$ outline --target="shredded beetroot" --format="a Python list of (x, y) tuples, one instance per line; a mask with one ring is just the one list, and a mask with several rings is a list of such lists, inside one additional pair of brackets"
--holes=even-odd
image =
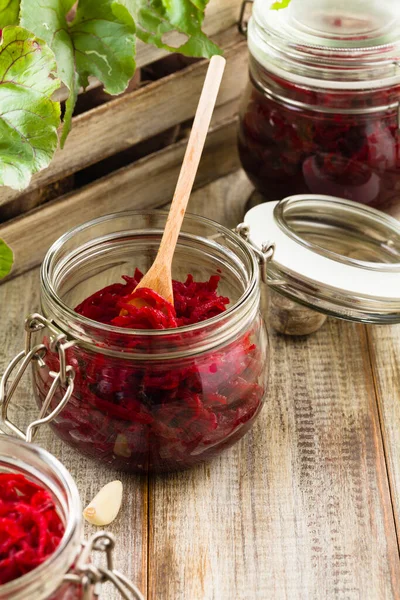
[[(223, 313), (230, 299), (218, 295), (217, 290), (219, 282), (219, 276), (212, 276), (208, 282), (195, 282), (190, 274), (184, 283), (173, 281), (174, 306), (152, 290), (145, 288), (134, 291), (144, 275), (136, 268), (134, 277), (124, 276), (125, 284), (114, 284), (97, 292), (85, 300), (75, 309), (79, 314), (102, 323), (133, 329), (164, 329), (180, 327), (201, 322)], [(129, 303), (133, 299), (142, 299), (146, 301), (146, 307), (138, 308)], [(123, 316), (120, 315), (122, 309), (129, 313)]]
[(31, 571), (43, 563), (57, 548), (64, 534), (65, 528), (55, 507), (52, 497), (46, 490), (32, 482), (22, 475), (14, 473), (0, 473), (0, 585), (14, 580)]
[[(61, 437), (86, 454), (102, 460), (116, 467), (134, 471), (165, 470), (187, 467), (218, 453), (243, 435), (260, 409), (264, 394), (264, 349), (258, 344), (261, 326), (258, 320), (235, 340), (215, 350), (201, 353), (193, 358), (157, 359), (143, 361), (115, 358), (106, 354), (75, 347), (68, 350), (68, 360), (75, 370), (75, 388), (72, 398), (53, 425)], [(173, 281), (175, 307), (170, 305), (152, 291), (144, 289), (132, 294), (142, 275), (137, 269), (133, 277), (124, 276), (125, 284), (116, 283), (97, 292), (82, 302), (76, 309), (79, 314), (102, 323), (136, 329), (159, 329), (176, 328), (204, 321), (224, 312), (230, 299), (218, 295), (219, 276), (213, 276), (206, 282), (195, 282), (190, 274), (184, 283)], [(52, 380), (42, 368), (35, 373), (39, 398), (44, 399)], [(189, 336), (199, 333), (180, 333), (177, 328), (168, 343), (183, 351)], [(151, 352), (154, 347), (144, 331), (144, 341), (139, 335), (130, 345)], [(49, 370), (58, 369), (58, 358), (49, 351), (46, 358)], [(136, 308), (128, 302), (135, 296), (146, 300), (147, 308)], [(127, 342), (119, 335), (112, 341), (120, 345)], [(104, 340), (105, 347), (110, 343), (111, 333)], [(129, 313), (120, 316), (121, 309)]]
[[(295, 102), (311, 106), (307, 109), (279, 102), (267, 96), (250, 83), (247, 99), (243, 106), (239, 136), (239, 148), (242, 164), (252, 182), (267, 200), (278, 200), (294, 194), (326, 194), (345, 198), (386, 210), (399, 203), (398, 190), (400, 186), (400, 133), (398, 125), (397, 102), (400, 91), (399, 87), (358, 92), (313, 90), (297, 86), (267, 72), (252, 61), (253, 76), (264, 83), (268, 89)], [(374, 114), (370, 113), (371, 108), (388, 105), (393, 102), (395, 107), (391, 110), (383, 109)], [(359, 114), (345, 114), (342, 110), (359, 111)]]

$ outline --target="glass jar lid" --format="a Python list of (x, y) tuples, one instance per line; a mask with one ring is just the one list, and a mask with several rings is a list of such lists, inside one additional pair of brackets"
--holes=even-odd
[(272, 0), (255, 0), (252, 17), (249, 24), (249, 47), (251, 52), (263, 66), (290, 79), (300, 76), (313, 80), (323, 80), (325, 87), (332, 88), (337, 87), (339, 82), (346, 82), (346, 88), (356, 87), (361, 80), (369, 88), (387, 86), (400, 81), (400, 2), (396, 0), (307, 0), (292, 0), (286, 8), (274, 10)]
[(317, 310), (341, 318), (380, 324), (400, 322), (400, 222), (379, 211), (351, 201), (333, 197), (312, 195), (299, 195), (277, 202), (264, 203), (253, 208), (245, 215), (245, 223), (249, 226), (251, 242), (260, 248), (267, 242), (275, 244), (275, 250), (268, 267), (268, 283), (277, 292)]

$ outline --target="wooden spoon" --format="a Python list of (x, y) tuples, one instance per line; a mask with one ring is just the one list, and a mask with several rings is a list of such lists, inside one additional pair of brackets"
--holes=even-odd
[[(151, 288), (170, 303), (173, 304), (172, 272), (171, 268), (174, 253), (199, 164), (219, 90), (226, 62), (222, 56), (213, 56), (210, 62), (187, 147), (167, 221), (158, 252), (153, 264), (136, 288)], [(129, 302), (138, 306), (144, 306), (146, 301), (133, 299)], [(123, 310), (120, 314), (128, 314)]]

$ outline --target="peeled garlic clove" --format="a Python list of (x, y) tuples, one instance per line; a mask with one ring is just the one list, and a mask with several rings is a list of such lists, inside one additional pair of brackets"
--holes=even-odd
[(84, 518), (90, 523), (97, 526), (105, 526), (110, 524), (117, 516), (121, 506), (123, 489), (122, 482), (118, 480), (109, 483), (104, 486), (84, 510), (83, 513)]

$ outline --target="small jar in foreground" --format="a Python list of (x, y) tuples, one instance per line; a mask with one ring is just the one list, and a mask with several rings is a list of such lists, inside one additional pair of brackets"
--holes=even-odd
[[(15, 473), (23, 476), (50, 493), (58, 513), (65, 527), (65, 531), (60, 543), (53, 554), (38, 567), (21, 577), (0, 586), (0, 600), (25, 600), (29, 599), (40, 600), (82, 600), (82, 587), (75, 581), (68, 581), (68, 577), (72, 575), (75, 564), (82, 550), (82, 512), (78, 491), (74, 482), (69, 474), (59, 461), (47, 452), (35, 446), (10, 438), (5, 435), (0, 435), (0, 473)], [(93, 598), (91, 590), (88, 598)]]

